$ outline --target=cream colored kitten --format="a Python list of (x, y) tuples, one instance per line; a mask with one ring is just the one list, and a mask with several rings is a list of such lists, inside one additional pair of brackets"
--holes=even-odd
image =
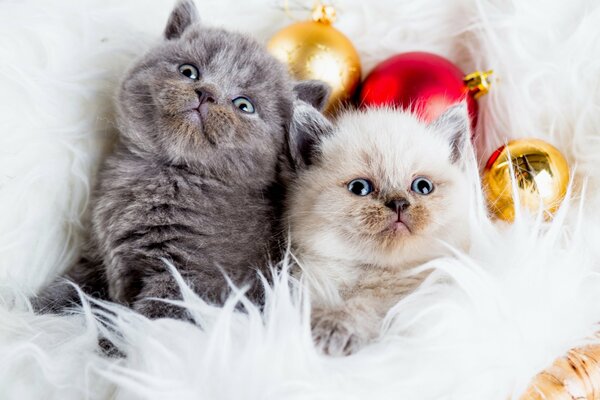
[(334, 127), (311, 107), (297, 107), (291, 132), (291, 148), (298, 175), (290, 193), (287, 216), (291, 232), (292, 246), (311, 294), (313, 337), (320, 348), (327, 354), (339, 355), (352, 353), (378, 334), (383, 317), (396, 302), (419, 284), (423, 277), (406, 277), (407, 269), (447, 253), (443, 242), (456, 246), (464, 245), (467, 231), (465, 210), (468, 205), (468, 181), (464, 166), (470, 150), (469, 120), (466, 107), (462, 104), (450, 109), (434, 123), (426, 124), (410, 113), (389, 109), (375, 109), (342, 115)]

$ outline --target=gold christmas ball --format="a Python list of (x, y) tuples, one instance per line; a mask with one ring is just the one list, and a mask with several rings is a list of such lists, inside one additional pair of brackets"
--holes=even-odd
[(324, 81), (330, 85), (332, 90), (325, 112), (332, 113), (344, 103), (350, 100), (357, 89), (361, 76), (360, 60), (357, 51), (347, 37), (331, 25), (335, 15), (333, 8), (329, 6), (318, 6), (313, 12), (313, 20), (296, 23), (285, 28), (274, 35), (268, 43), (268, 49), (274, 56), (287, 65), (292, 76), (299, 80), (315, 79)]
[(558, 359), (549, 367), (536, 376), (520, 400), (571, 400), (576, 399), (587, 400), (597, 399), (600, 392), (600, 344), (593, 344), (583, 347), (572, 349), (564, 356)]
[(568, 164), (560, 152), (553, 146), (541, 140), (535, 139), (522, 139), (512, 141), (496, 150), (487, 162), (483, 176), (483, 181), (489, 206), (494, 213), (500, 218), (507, 221), (513, 221), (515, 214), (515, 205), (513, 199), (513, 181), (516, 186), (516, 190), (521, 206), (535, 213), (542, 209), (547, 219), (551, 217), (558, 208), (566, 193), (570, 178)]

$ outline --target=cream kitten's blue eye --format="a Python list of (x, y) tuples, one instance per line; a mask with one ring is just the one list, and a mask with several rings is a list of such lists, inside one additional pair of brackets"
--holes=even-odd
[(361, 179), (355, 179), (348, 183), (347, 187), (349, 191), (356, 195), (361, 196), (366, 196), (373, 191), (373, 185), (369, 180), (360, 178)]
[(419, 194), (424, 195), (428, 195), (434, 190), (434, 186), (432, 182), (428, 179), (424, 177), (416, 177), (418, 178), (414, 179), (411, 185), (411, 190)]
[(190, 79), (194, 80), (198, 80), (199, 78), (199, 73), (198, 68), (193, 65), (189, 64), (184, 64), (179, 67), (179, 72), (183, 75)]
[(252, 102), (247, 98), (243, 96), (242, 96), (235, 98), (233, 101), (234, 106), (241, 110), (241, 111), (245, 113), (252, 114), (255, 112), (255, 108)]

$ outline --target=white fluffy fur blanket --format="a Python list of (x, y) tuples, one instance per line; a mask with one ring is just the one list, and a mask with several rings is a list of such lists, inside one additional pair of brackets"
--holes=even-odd
[[(534, 375), (570, 347), (585, 342), (598, 328), (600, 317), (600, 2), (591, 0), (419, 0), (336, 0), (339, 18), (336, 26), (351, 38), (361, 55), (365, 72), (393, 53), (411, 50), (435, 51), (457, 62), (466, 71), (492, 67), (498, 80), (490, 94), (480, 100), (478, 154), (483, 163), (493, 149), (509, 138), (535, 136), (552, 142), (565, 154), (576, 173), (571, 198), (551, 225), (526, 216), (511, 225), (493, 225), (482, 217), (482, 207), (468, 212), (475, 238), (470, 252), (422, 266), (434, 272), (420, 289), (394, 307), (379, 341), (349, 358), (328, 358), (318, 355), (311, 345), (306, 307), (288, 291), (287, 276), (282, 276), (270, 294), (264, 316), (252, 307), (247, 315), (234, 312), (235, 298), (223, 308), (208, 307), (189, 292), (184, 303), (195, 313), (199, 327), (173, 320), (149, 321), (124, 309), (112, 308), (118, 315), (111, 321), (123, 335), (115, 338), (129, 358), (106, 358), (97, 350), (97, 335), (103, 330), (87, 307), (71, 317), (33, 315), (24, 299), (74, 260), (83, 228), (81, 224), (96, 169), (114, 134), (111, 99), (120, 75), (133, 58), (159, 37), (173, 2), (169, 1), (119, 0), (1, 0), (0, 5), (0, 399), (389, 399), (503, 399), (519, 396)], [(284, 0), (198, 0), (204, 22), (247, 31), (264, 40), (291, 21), (283, 11)], [(312, 1), (291, 1), (293, 10), (309, 8)], [(307, 10), (293, 13), (299, 19), (309, 16)]]

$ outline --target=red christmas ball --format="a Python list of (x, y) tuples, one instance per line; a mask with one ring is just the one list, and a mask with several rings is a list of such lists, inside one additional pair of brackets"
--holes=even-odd
[(414, 111), (427, 122), (433, 121), (451, 106), (466, 99), (474, 130), (477, 120), (478, 106), (475, 98), (482, 94), (486, 93), (489, 85), (487, 78), (491, 71), (483, 73), (477, 72), (466, 76), (455, 64), (440, 56), (425, 52), (410, 52), (394, 56), (376, 66), (363, 82), (358, 95), (358, 106), (367, 107), (387, 105), (397, 106)]

